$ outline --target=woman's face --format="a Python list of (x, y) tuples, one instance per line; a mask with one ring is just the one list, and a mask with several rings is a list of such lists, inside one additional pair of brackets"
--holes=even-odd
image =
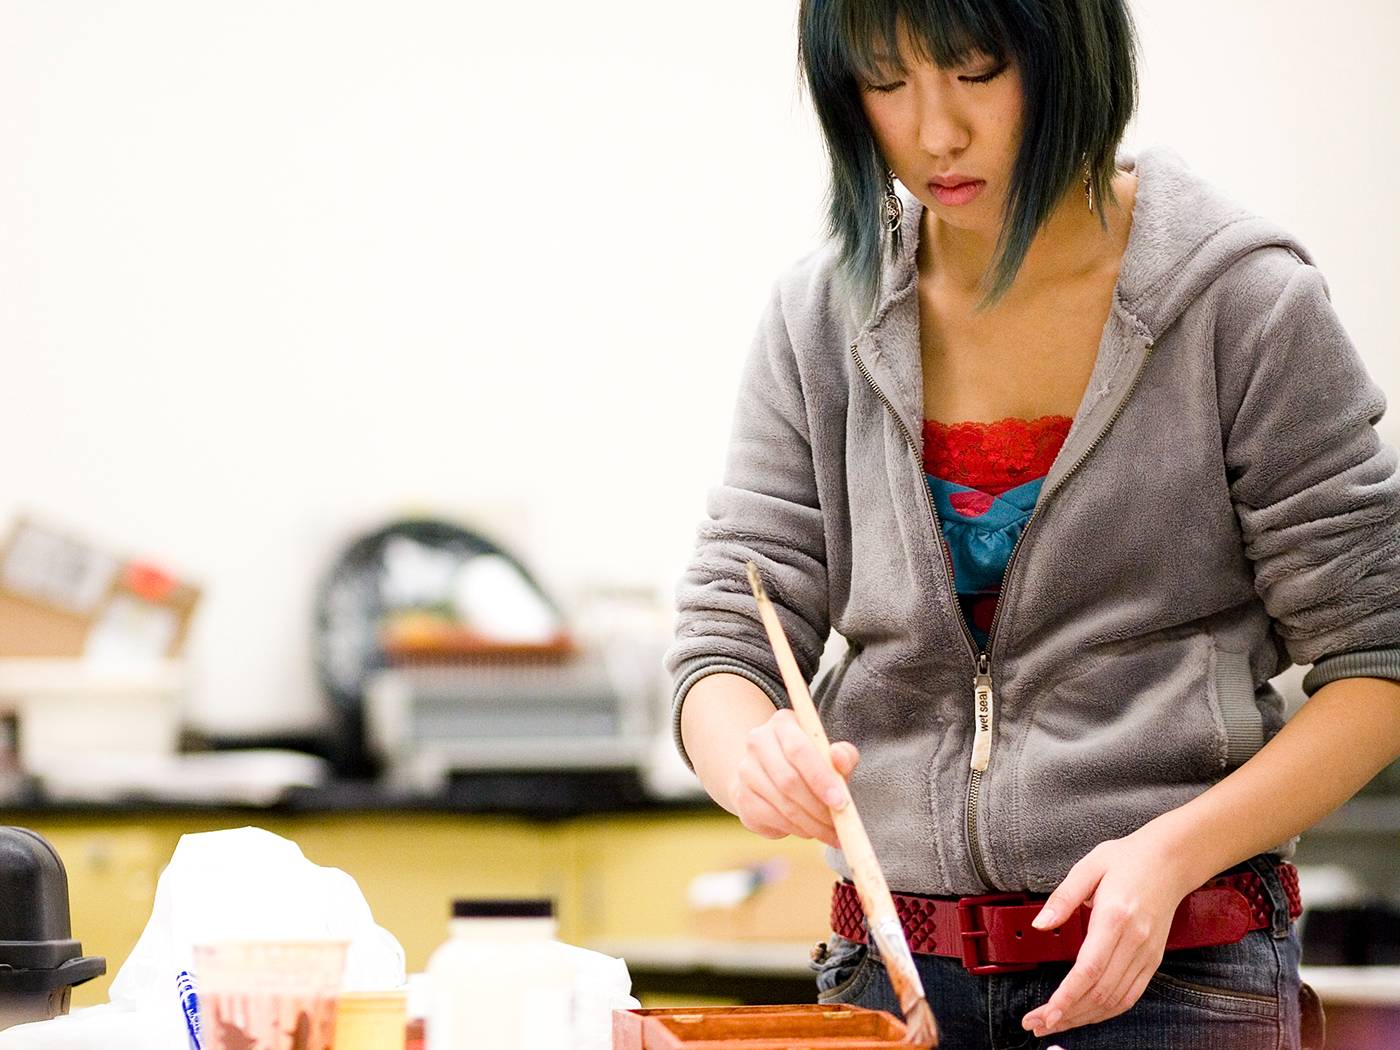
[[(880, 152), (896, 177), (938, 218), (961, 229), (994, 232), (999, 229), (1013, 165), (1020, 143), (1023, 107), (1019, 70), (1011, 59), (998, 63), (988, 55), (974, 53), (958, 68), (942, 69), (917, 55), (906, 34), (902, 41), (903, 76), (894, 72), (871, 83), (858, 77), (862, 102)], [(982, 181), (973, 194), (940, 191), (934, 178)]]

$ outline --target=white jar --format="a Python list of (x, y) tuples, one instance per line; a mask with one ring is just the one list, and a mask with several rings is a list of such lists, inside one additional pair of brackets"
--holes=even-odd
[(454, 901), (448, 939), (431, 956), (427, 969), (430, 999), (426, 1025), (427, 1050), (558, 1050), (572, 1046), (573, 968), (554, 940), (557, 928), (551, 900), (458, 900)]

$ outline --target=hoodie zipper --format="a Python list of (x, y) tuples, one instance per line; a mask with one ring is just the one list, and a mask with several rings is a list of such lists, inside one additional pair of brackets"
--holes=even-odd
[[(917, 467), (920, 487), (923, 491), (943, 558), (945, 572), (958, 621), (974, 659), (973, 692), (974, 738), (966, 796), (965, 834), (973, 867), (980, 881), (990, 890), (993, 886), (980, 841), (979, 812), (982, 800), (982, 781), (989, 765), (994, 726), (994, 693), (991, 669), (991, 656), (996, 640), (996, 630), (1008, 583), (1018, 552), (1045, 502), (1081, 465), (1118, 418), (1137, 385), (1150, 354), (1144, 354), (1129, 388), (1110, 419), (1052, 489), (1041, 493), (1008, 559), (988, 632), (987, 649), (979, 649), (956, 594), (951, 554), (924, 471), (918, 445), (888, 398), (875, 382), (859, 355), (857, 343), (851, 343), (850, 350), (857, 367), (871, 389), (886, 407), (905, 437)], [(1153, 344), (1149, 341), (1146, 346), (1149, 353)]]

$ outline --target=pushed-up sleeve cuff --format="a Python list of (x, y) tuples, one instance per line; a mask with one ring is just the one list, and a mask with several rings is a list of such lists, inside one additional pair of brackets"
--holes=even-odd
[(713, 673), (727, 672), (744, 677), (762, 689), (777, 709), (790, 707), (784, 688), (767, 673), (746, 664), (727, 658), (702, 657), (693, 660), (678, 669), (672, 704), (672, 731), (674, 744), (688, 768), (694, 773), (694, 767), (686, 751), (682, 740), (681, 725), (682, 708), (689, 689), (702, 678)]
[(1335, 680), (1353, 677), (1370, 677), (1390, 679), (1400, 682), (1400, 646), (1342, 653), (1326, 657), (1315, 662), (1302, 681), (1302, 689), (1306, 696), (1310, 697), (1323, 686)]

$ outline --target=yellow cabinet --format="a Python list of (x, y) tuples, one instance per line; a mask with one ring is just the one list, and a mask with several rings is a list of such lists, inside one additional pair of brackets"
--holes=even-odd
[(558, 846), (566, 830), (560, 825), (486, 816), (375, 813), (278, 819), (259, 825), (298, 843), (309, 860), (346, 871), (360, 885), (377, 923), (394, 934), (404, 947), (409, 972), (423, 971), (433, 949), (445, 939), (453, 897), (553, 897), (560, 904), (562, 937), (570, 939), (572, 874), (567, 851)]
[[(57, 815), (0, 812), (0, 822), (31, 827), (54, 843), (68, 870), (73, 933), (88, 953), (107, 957), (109, 975), (74, 990), (75, 1006), (105, 1002), (111, 978), (130, 952), (150, 916), (157, 879), (182, 834), (255, 824), (297, 843), (311, 862), (342, 869), (357, 881), (377, 922), (400, 939), (410, 972), (423, 970), (433, 949), (443, 940), (452, 898), (546, 896), (557, 900), (561, 938), (577, 944), (634, 941), (677, 941), (695, 938), (817, 940), (825, 935), (830, 879), (817, 844), (799, 840), (770, 841), (750, 833), (726, 812), (713, 809), (655, 811), (548, 822), (497, 816), (388, 811), (308, 814), (217, 812), (141, 814), (95, 811)], [(765, 864), (774, 881), (736, 908), (697, 912), (686, 900), (691, 881), (701, 873)]]
[[(580, 819), (574, 826), (579, 915), (578, 935), (582, 941), (697, 939), (815, 941), (826, 936), (833, 873), (826, 867), (821, 844), (801, 839), (768, 840), (747, 830), (731, 815), (717, 810)], [(692, 881), (705, 873), (754, 870), (758, 885), (749, 899), (728, 908), (693, 908), (688, 899)]]

